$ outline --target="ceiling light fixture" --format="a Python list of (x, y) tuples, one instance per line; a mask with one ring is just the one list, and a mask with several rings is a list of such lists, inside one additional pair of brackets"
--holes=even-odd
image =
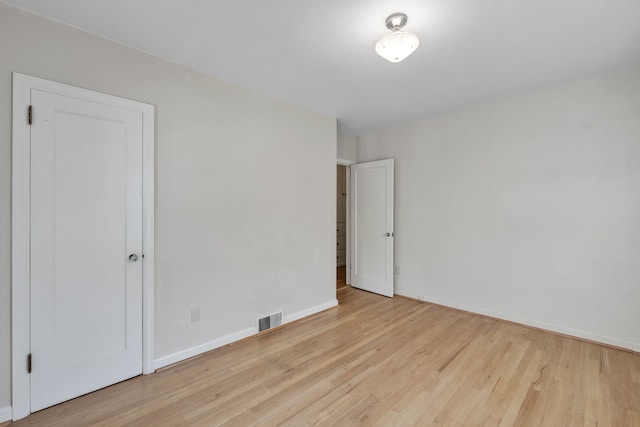
[(393, 63), (400, 62), (413, 53), (419, 45), (419, 39), (415, 34), (403, 31), (402, 28), (407, 24), (407, 16), (402, 13), (396, 13), (389, 16), (386, 20), (386, 27), (393, 31), (389, 34), (385, 35), (378, 40), (375, 47), (376, 53), (385, 59)]

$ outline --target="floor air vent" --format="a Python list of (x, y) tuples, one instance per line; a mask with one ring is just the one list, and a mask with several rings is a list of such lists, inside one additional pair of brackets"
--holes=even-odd
[(282, 325), (282, 320), (283, 314), (282, 312), (278, 312), (268, 316), (258, 319), (258, 333), (272, 328), (278, 326)]

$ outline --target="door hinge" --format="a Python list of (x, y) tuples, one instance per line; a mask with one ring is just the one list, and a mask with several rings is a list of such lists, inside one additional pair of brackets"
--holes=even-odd
[(33, 107), (30, 105), (28, 108), (28, 124), (31, 125), (32, 125), (33, 117)]
[(32, 355), (30, 352), (27, 357), (27, 369), (28, 373), (31, 373), (32, 371)]

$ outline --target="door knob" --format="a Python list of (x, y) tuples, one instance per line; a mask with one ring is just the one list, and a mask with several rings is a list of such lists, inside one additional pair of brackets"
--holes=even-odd
[(134, 262), (136, 262), (138, 259), (138, 255), (134, 253), (135, 254), (130, 254), (129, 257), (129, 261)]

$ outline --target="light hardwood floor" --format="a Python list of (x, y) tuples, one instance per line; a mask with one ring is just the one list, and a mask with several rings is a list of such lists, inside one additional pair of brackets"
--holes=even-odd
[(344, 287), (347, 286), (346, 281), (346, 267), (344, 266), (340, 266), (342, 267), (337, 267), (336, 272), (337, 272), (336, 279), (336, 284), (337, 290), (339, 290)]
[(340, 306), (273, 331), (222, 348), (148, 376), (138, 377), (31, 415), (14, 426), (121, 426), (204, 426), (225, 425), (246, 426), (367, 425), (390, 426), (419, 425), (482, 426), (486, 425), (629, 426), (640, 425), (640, 356), (629, 353), (431, 304), (398, 297), (390, 299), (347, 287), (338, 292)]

